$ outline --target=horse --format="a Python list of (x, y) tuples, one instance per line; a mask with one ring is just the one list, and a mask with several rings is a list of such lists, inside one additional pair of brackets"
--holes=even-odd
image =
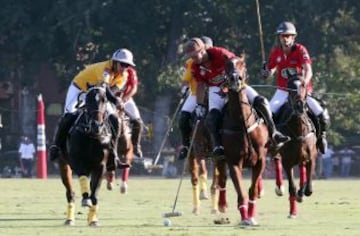
[[(196, 215), (200, 215), (200, 200), (208, 200), (207, 189), (207, 184), (206, 184), (208, 173), (206, 162), (207, 158), (211, 155), (211, 142), (207, 127), (206, 128), (204, 119), (200, 119), (194, 141), (193, 149), (190, 154), (188, 163), (191, 176), (191, 182), (193, 189), (193, 209), (192, 213)], [(227, 207), (226, 192), (226, 180), (227, 176), (226, 171), (226, 160), (213, 160), (212, 163), (213, 172), (211, 188), (211, 213), (216, 214), (220, 212), (224, 213)]]
[[(282, 133), (291, 137), (291, 140), (282, 147), (279, 152), (281, 157), (281, 164), (288, 178), (288, 187), (290, 207), (289, 218), (295, 218), (297, 215), (297, 207), (296, 202), (303, 202), (303, 196), (309, 196), (313, 193), (312, 180), (315, 168), (317, 153), (316, 142), (317, 140), (315, 126), (308, 115), (308, 111), (306, 101), (307, 92), (303, 82), (303, 77), (298, 75), (292, 75), (288, 72), (288, 78), (287, 89), (289, 94), (287, 101), (281, 109), (279, 114), (277, 127)], [(296, 191), (296, 186), (294, 182), (293, 166), (299, 165), (299, 170), (300, 182), (298, 191)], [(277, 165), (277, 189), (281, 188), (282, 184), (281, 170), (281, 166)], [(280, 197), (283, 193), (276, 192)]]
[(82, 195), (82, 206), (89, 207), (88, 218), (87, 217), (89, 226), (99, 226), (97, 215), (98, 211), (98, 200), (97, 196), (106, 168), (107, 164), (110, 159), (110, 145), (112, 134), (111, 128), (106, 117), (106, 106), (107, 102), (106, 95), (106, 89), (102, 86), (98, 85), (88, 89), (85, 96), (85, 104), (83, 108), (79, 109), (77, 119), (67, 135), (66, 148), (59, 160), (60, 172), (63, 183), (66, 189), (66, 195), (68, 204), (67, 209), (67, 215), (65, 225), (75, 225), (75, 197), (72, 180), (72, 170), (79, 177), (80, 187)]
[[(256, 206), (256, 201), (260, 196), (260, 186), (262, 179), (262, 174), (265, 168), (268, 149), (268, 145), (269, 135), (267, 127), (263, 120), (257, 113), (248, 100), (245, 89), (247, 74), (245, 57), (241, 56), (226, 60), (224, 79), (222, 86), (222, 91), (226, 94), (228, 99), (222, 124), (222, 140), (226, 159), (232, 181), (237, 194), (237, 207), (240, 213), (241, 218), (240, 225), (250, 226), (259, 224), (255, 221)], [(244, 188), (243, 173), (243, 168), (249, 168), (252, 172), (250, 189), (247, 196)]]
[[(122, 120), (120, 128), (120, 135), (118, 143), (118, 154), (121, 161), (128, 164), (130, 166), (132, 162), (134, 157), (133, 150), (134, 148), (131, 139), (130, 123), (129, 119), (123, 111), (119, 111), (118, 114), (120, 119)], [(121, 178), (120, 193), (125, 194), (128, 192), (128, 182), (130, 171), (130, 167), (126, 168), (122, 169)], [(110, 170), (106, 172), (107, 185), (107, 189), (111, 191), (114, 187), (114, 185), (116, 174), (116, 170)]]

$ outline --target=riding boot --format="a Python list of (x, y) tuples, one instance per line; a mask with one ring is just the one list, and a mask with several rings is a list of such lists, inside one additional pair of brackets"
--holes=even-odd
[(326, 132), (328, 128), (330, 125), (330, 117), (329, 117), (327, 109), (323, 109), (325, 110), (318, 116), (317, 117), (319, 124), (319, 133), (317, 141), (317, 146), (319, 150), (324, 155), (327, 150), (328, 143), (326, 137)]
[(178, 159), (181, 160), (185, 159), (187, 156), (189, 149), (188, 151), (190, 144), (190, 137), (192, 129), (191, 126), (190, 122), (191, 120), (191, 113), (186, 111), (181, 111), (179, 122), (179, 128), (181, 133), (182, 141), (182, 147), (179, 154)]
[(130, 121), (132, 125), (131, 138), (132, 143), (134, 147), (134, 155), (135, 155), (141, 158), (143, 157), (143, 153), (142, 152), (140, 143), (141, 141), (141, 135), (143, 130), (143, 126), (141, 121), (140, 119), (136, 119)]
[(212, 109), (207, 115), (205, 123), (208, 130), (209, 130), (210, 138), (213, 148), (213, 154), (214, 158), (219, 159), (225, 158), (224, 157), (224, 148), (222, 144), (220, 132), (221, 127), (222, 123), (222, 112), (216, 109)]
[(108, 118), (110, 123), (112, 127), (112, 138), (110, 144), (110, 149), (109, 162), (107, 166), (107, 171), (112, 171), (116, 169), (116, 167), (120, 169), (126, 168), (130, 166), (129, 164), (120, 161), (119, 157), (118, 156), (118, 141), (120, 134), (120, 123), (117, 116), (114, 114), (110, 114)]
[(263, 97), (261, 96), (257, 96), (254, 101), (253, 105), (257, 112), (259, 112), (262, 117), (267, 125), (270, 136), (275, 149), (276, 150), (280, 149), (286, 142), (290, 141), (290, 137), (284, 135), (276, 129), (276, 127), (273, 120), (272, 115), (268, 101)]
[(53, 143), (49, 148), (49, 157), (51, 161), (54, 161), (60, 158), (61, 152), (61, 150), (64, 150), (66, 145), (66, 138), (68, 133), (70, 129), (74, 123), (77, 117), (77, 113), (65, 113), (59, 118), (57, 126), (55, 130), (53, 139)]

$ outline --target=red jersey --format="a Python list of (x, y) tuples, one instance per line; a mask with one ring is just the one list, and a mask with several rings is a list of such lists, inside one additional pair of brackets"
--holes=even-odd
[(206, 66), (200, 64), (192, 63), (191, 68), (191, 72), (193, 76), (197, 81), (201, 81), (205, 82), (209, 86), (216, 86), (222, 83), (224, 79), (225, 63), (228, 58), (232, 58), (236, 55), (224, 48), (218, 47), (213, 47), (206, 50), (209, 56), (210, 64)]
[[(287, 85), (287, 74), (286, 69), (288, 69), (292, 72), (296, 72), (297, 74), (302, 75), (303, 74), (302, 70), (303, 70), (302, 64), (311, 63), (311, 59), (307, 50), (306, 47), (298, 43), (296, 43), (292, 46), (290, 54), (286, 56), (280, 47), (275, 47), (271, 52), (269, 57), (268, 68), (270, 70), (276, 67), (277, 77), (277, 86), (282, 89), (286, 89)], [(312, 85), (310, 80), (307, 86), (308, 92), (312, 93)]]
[(125, 85), (124, 86), (123, 91), (124, 89), (124, 95), (126, 95), (131, 91), (133, 87), (137, 86), (138, 82), (138, 79), (137, 74), (135, 69), (131, 67), (128, 67), (126, 71), (128, 72), (128, 78)]

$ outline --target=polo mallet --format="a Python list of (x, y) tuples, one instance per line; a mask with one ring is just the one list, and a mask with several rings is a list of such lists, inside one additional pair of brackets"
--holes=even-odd
[(256, 0), (257, 19), (258, 21), (259, 37), (260, 40), (261, 52), (262, 61), (264, 64), (265, 60), (265, 50), (263, 36), (262, 24), (260, 12), (260, 7), (259, 0)]
[(177, 191), (172, 209), (172, 211), (167, 213), (165, 213), (164, 212), (163, 217), (167, 218), (170, 217), (174, 217), (181, 216), (182, 214), (182, 212), (175, 212), (175, 210), (179, 194), (183, 179), (186, 169), (186, 165), (191, 153), (193, 145), (196, 135), (200, 120), (197, 120), (195, 125), (191, 139), (190, 145), (188, 151), (186, 158), (184, 161), (183, 168), (181, 175), (180, 180)]
[(167, 139), (172, 128), (175, 120), (183, 104), (187, 97), (188, 96), (183, 96), (180, 100), (172, 117), (170, 121), (169, 125), (163, 138), (158, 152), (157, 154), (154, 162), (153, 165), (149, 166), (148, 168), (151, 173), (152, 168), (153, 169), (158, 169), (162, 167), (163, 166), (158, 166), (157, 164), (160, 158), (162, 152), (166, 143)]

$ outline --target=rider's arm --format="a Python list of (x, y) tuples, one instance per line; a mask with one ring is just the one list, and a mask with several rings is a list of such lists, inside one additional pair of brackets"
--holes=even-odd
[(304, 82), (306, 86), (310, 81), (313, 75), (312, 68), (310, 63), (307, 63), (303, 64), (304, 78)]

